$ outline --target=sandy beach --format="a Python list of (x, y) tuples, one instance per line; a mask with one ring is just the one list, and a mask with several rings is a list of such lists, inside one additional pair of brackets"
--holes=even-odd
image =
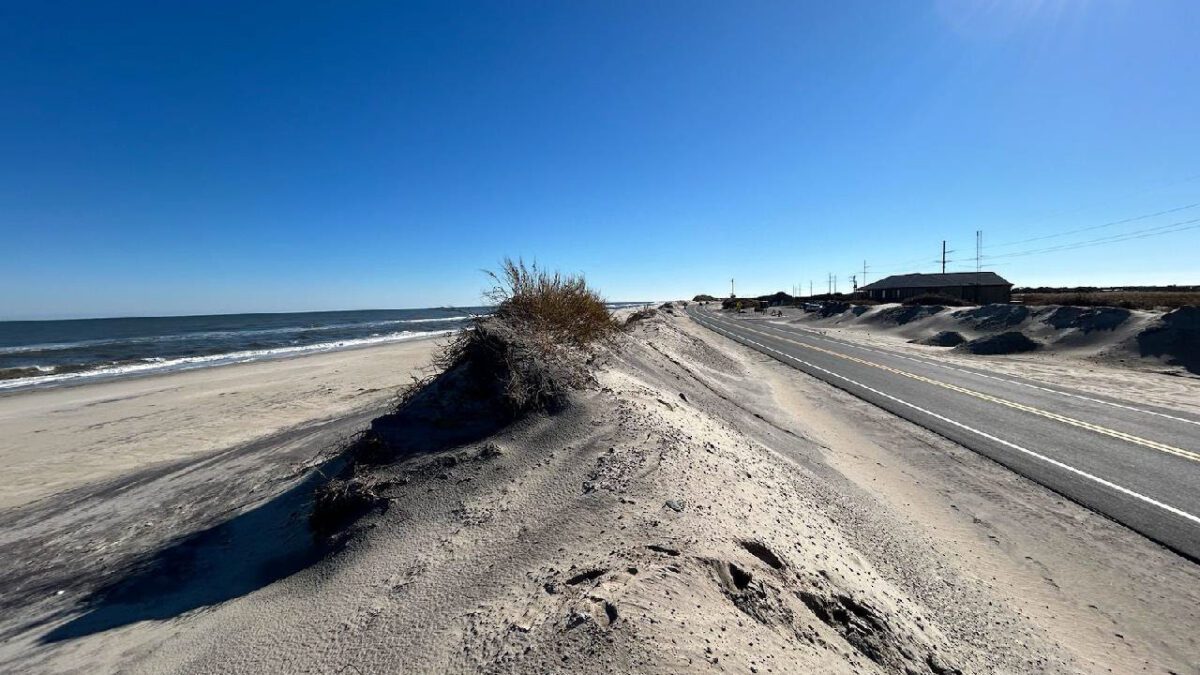
[[(306, 523), (310, 491), (333, 474), (344, 441), (380, 414), (395, 388), (428, 361), (433, 342), (413, 343), (9, 397), (2, 401), (6, 427), (39, 444), (36, 452), (5, 441), (17, 495), (0, 512), (0, 581), (5, 587), (0, 668), (25, 672), (363, 672), (906, 672), (1185, 672), (1200, 654), (1195, 638), (1200, 580), (1195, 566), (1128, 530), (933, 434), (712, 333), (682, 316), (662, 313), (622, 333), (594, 364), (593, 381), (559, 414), (531, 416), (472, 439), (364, 467), (355, 475), (388, 504), (345, 528), (333, 548), (315, 547)], [(46, 437), (46, 415), (61, 415), (65, 429)], [(88, 448), (106, 448), (111, 463), (87, 459)]]
[(299, 357), (0, 395), (0, 461), (6, 468), (0, 475), (0, 510), (15, 507), (83, 485), (92, 484), (162, 464), (197, 458), (285, 430), (321, 421), (342, 419), (363, 411), (378, 411), (412, 375), (428, 365), (436, 338)]
[(1200, 134), (1196, 134), (1199, 2), (930, 2), (608, 3), (9, 3), (3, 8), (0, 315), (0, 675), (1200, 675)]

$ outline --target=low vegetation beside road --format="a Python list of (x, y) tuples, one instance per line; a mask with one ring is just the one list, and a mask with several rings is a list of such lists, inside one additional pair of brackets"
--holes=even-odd
[(1186, 306), (1200, 306), (1200, 290), (1188, 290), (1184, 291), (1087, 291), (1014, 293), (1014, 299), (1019, 300), (1021, 304), (1037, 306), (1046, 305), (1057, 305), (1095, 307), (1103, 306), (1142, 310), (1171, 309)]

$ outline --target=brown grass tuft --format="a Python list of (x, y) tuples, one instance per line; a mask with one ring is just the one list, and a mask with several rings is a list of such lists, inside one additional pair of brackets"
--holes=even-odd
[(337, 532), (361, 516), (372, 510), (385, 507), (389, 501), (377, 493), (374, 485), (357, 479), (349, 479), (335, 478), (314, 491), (312, 508), (309, 518), (309, 526), (313, 533), (319, 535), (327, 535)]
[(537, 411), (555, 412), (567, 406), (570, 392), (594, 381), (589, 367), (596, 353), (589, 347), (611, 335), (618, 328), (600, 295), (587, 286), (582, 276), (565, 276), (506, 259), (499, 273), (490, 274), (495, 284), (485, 295), (497, 304), (494, 314), (476, 318), (468, 328), (454, 335), (433, 360), (437, 373), (414, 380), (399, 391), (394, 411), (373, 420), (371, 428), (345, 451), (349, 462), (341, 475), (316, 491), (309, 526), (317, 536), (341, 531), (360, 516), (377, 508), (386, 508), (387, 500), (379, 495), (376, 484), (353, 477), (356, 469), (386, 464), (405, 457), (438, 452), (484, 439), (525, 414)]
[(1059, 305), (1093, 307), (1102, 306), (1144, 310), (1171, 309), (1186, 306), (1200, 306), (1200, 292), (1190, 291), (1096, 291), (1092, 292), (1029, 293), (1015, 295), (1024, 305)]
[(653, 308), (643, 308), (632, 313), (625, 319), (625, 327), (630, 327), (639, 322), (654, 317), (658, 312)]
[(586, 346), (611, 334), (617, 326), (603, 299), (598, 292), (588, 286), (582, 275), (564, 275), (539, 268), (536, 263), (527, 266), (524, 261), (505, 258), (499, 272), (487, 272), (495, 284), (484, 296), (497, 306), (495, 317), (514, 325), (578, 347)]
[(554, 411), (565, 405), (568, 390), (581, 386), (587, 379), (588, 348), (595, 343), (608, 338), (619, 328), (602, 298), (580, 275), (564, 275), (506, 258), (499, 272), (488, 272), (495, 285), (484, 296), (497, 305), (493, 315), (480, 318), (450, 341), (434, 363), (445, 374), (461, 373), (462, 379), (477, 396), (503, 402), (513, 416), (534, 410)]

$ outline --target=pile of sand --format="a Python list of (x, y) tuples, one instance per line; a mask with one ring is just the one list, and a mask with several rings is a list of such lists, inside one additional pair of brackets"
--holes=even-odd
[(1040, 345), (1019, 331), (1011, 331), (993, 335), (989, 335), (965, 342), (956, 347), (955, 350), (979, 355), (997, 355), (1022, 353), (1037, 350)]
[(1041, 321), (1058, 330), (1077, 329), (1085, 333), (1090, 333), (1097, 330), (1110, 331), (1114, 330), (1130, 319), (1132, 312), (1127, 309), (1108, 307), (1086, 307), (1061, 306), (1051, 308)]
[[(827, 311), (803, 315), (796, 320), (831, 326), (882, 332), (920, 344), (941, 334), (957, 333), (969, 341), (997, 337), (980, 343), (981, 351), (964, 347), (963, 352), (994, 355), (1019, 353), (1033, 349), (1053, 355), (1087, 359), (1108, 364), (1160, 370), (1166, 364), (1200, 375), (1200, 308), (1187, 307), (1164, 313), (1106, 307), (1041, 306), (998, 304), (956, 309), (943, 307), (889, 304), (871, 307), (851, 306), (841, 303), (827, 307)], [(1011, 336), (999, 337), (1008, 333), (1021, 333), (1028, 339), (1023, 342)]]
[(941, 331), (933, 335), (923, 338), (909, 341), (917, 344), (942, 347), (955, 347), (962, 344), (968, 340), (960, 333), (955, 331)]
[(1156, 324), (1141, 332), (1137, 337), (1137, 345), (1140, 355), (1161, 358), (1169, 364), (1181, 366), (1193, 373), (1200, 374), (1200, 307), (1182, 307), (1163, 315)]
[(870, 314), (868, 320), (873, 323), (900, 326), (932, 316), (942, 312), (945, 308), (941, 306), (907, 305), (892, 305)]
[(975, 331), (1002, 331), (1020, 325), (1031, 317), (1031, 312), (1029, 308), (1021, 305), (993, 304), (968, 309), (958, 310), (953, 313), (957, 322)]

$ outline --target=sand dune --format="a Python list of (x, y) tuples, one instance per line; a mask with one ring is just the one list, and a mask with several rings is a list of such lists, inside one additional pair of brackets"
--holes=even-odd
[[(1106, 307), (995, 305), (962, 308), (890, 304), (868, 307), (835, 302), (815, 314), (788, 310), (787, 316), (815, 325), (877, 331), (918, 342), (925, 341), (941, 333), (957, 333), (968, 341), (983, 340), (1010, 333), (1018, 334), (1027, 340), (1015, 342), (1030, 348), (993, 351), (987, 353), (1013, 353), (1037, 349), (1060, 357), (1175, 374), (1200, 374), (1200, 308), (1184, 307), (1167, 312), (1157, 312)], [(968, 344), (956, 344), (955, 351), (981, 353)]]
[[(1181, 407), (1200, 412), (1200, 390), (1196, 374), (1186, 368), (1200, 352), (1200, 331), (1190, 323), (1196, 308), (1184, 308), (1168, 314), (1144, 311), (1107, 308), (992, 306), (972, 308), (949, 308), (891, 305), (872, 307), (835, 307), (828, 313), (805, 313), (788, 307), (777, 320), (820, 331), (839, 338), (1010, 375), (1064, 385), (1102, 395), (1171, 408)], [(1038, 345), (1033, 351), (1015, 353), (976, 355), (950, 333), (965, 341), (986, 339), (1007, 332), (1020, 332)], [(1142, 354), (1142, 343), (1155, 344), (1168, 344), (1170, 353)]]
[[(1187, 562), (962, 450), (785, 369), (665, 312), (620, 337), (595, 365), (594, 382), (557, 415), (533, 415), (476, 441), (370, 468), (366, 474), (388, 503), (352, 524), (332, 549), (315, 545), (305, 525), (306, 490), (324, 475), (297, 462), (285, 479), (261, 448), (122, 487), (135, 521), (157, 512), (155, 498), (169, 492), (168, 507), (182, 507), (189, 491), (223, 476), (236, 485), (257, 484), (261, 496), (206, 526), (173, 520), (174, 537), (145, 547), (145, 556), (102, 575), (55, 579), (67, 591), (57, 605), (28, 596), (7, 605), (0, 665), (9, 670), (115, 672), (1093, 672), (1150, 667), (1183, 671), (1200, 656), (1187, 626), (1195, 626), (1199, 575)], [(97, 540), (83, 550), (68, 530), (114, 498), (100, 494), (47, 511), (52, 499), (4, 510), (6, 568), (34, 559), (31, 542), (85, 564), (111, 543)], [(26, 574), (20, 584), (59, 598), (36, 574)], [(331, 442), (309, 434), (301, 446)]]

